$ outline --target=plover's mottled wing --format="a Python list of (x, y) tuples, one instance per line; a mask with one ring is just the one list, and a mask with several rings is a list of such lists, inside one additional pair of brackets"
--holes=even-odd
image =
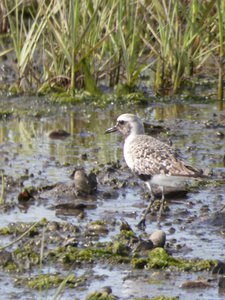
[(201, 175), (200, 171), (190, 166), (182, 160), (174, 150), (167, 144), (163, 143), (156, 139), (149, 136), (143, 135), (138, 135), (130, 142), (125, 155), (126, 162), (133, 172), (144, 179), (144, 175), (148, 180), (147, 176), (152, 176), (162, 174), (173, 176), (196, 177)]

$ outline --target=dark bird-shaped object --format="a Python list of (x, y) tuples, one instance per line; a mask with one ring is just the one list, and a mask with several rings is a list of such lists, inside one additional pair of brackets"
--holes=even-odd
[(164, 187), (176, 187), (187, 180), (187, 178), (202, 177), (202, 170), (200, 170), (191, 166), (180, 158), (176, 151), (168, 145), (150, 136), (145, 135), (143, 123), (139, 117), (135, 115), (126, 113), (119, 116), (116, 125), (113, 127), (108, 129), (105, 133), (109, 133), (117, 131), (123, 135), (125, 139), (123, 150), (124, 157), (127, 164), (131, 171), (144, 181), (150, 190), (151, 198), (150, 202), (141, 219), (137, 226), (140, 227), (144, 227), (146, 216), (150, 211), (155, 199), (151, 186), (152, 184), (157, 185), (160, 187), (162, 194), (161, 203), (159, 213), (159, 221), (161, 216), (164, 200)]
[(97, 179), (95, 174), (94, 173), (90, 173), (88, 176), (83, 169), (79, 169), (74, 172), (74, 174), (75, 192), (77, 196), (84, 196), (95, 193), (97, 189)]

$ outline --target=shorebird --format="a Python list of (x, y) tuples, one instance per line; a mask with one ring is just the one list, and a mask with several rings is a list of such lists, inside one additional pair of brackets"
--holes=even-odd
[(147, 214), (149, 213), (154, 202), (155, 198), (151, 188), (152, 184), (160, 187), (162, 194), (158, 218), (158, 223), (160, 220), (161, 214), (163, 207), (165, 197), (164, 196), (164, 187), (176, 187), (189, 178), (202, 177), (202, 171), (189, 165), (189, 164), (182, 160), (173, 148), (155, 138), (145, 134), (143, 123), (139, 117), (133, 114), (126, 113), (119, 116), (117, 119), (116, 125), (106, 130), (105, 133), (109, 133), (117, 131), (123, 135), (125, 141), (123, 149), (123, 153), (126, 163), (133, 173), (137, 175), (142, 180), (145, 182), (150, 192), (151, 198), (148, 207), (144, 212), (140, 221), (137, 225), (139, 227), (145, 227), (145, 222)]

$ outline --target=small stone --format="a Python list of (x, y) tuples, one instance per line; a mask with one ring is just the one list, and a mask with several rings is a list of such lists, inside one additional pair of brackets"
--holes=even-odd
[(107, 234), (108, 232), (108, 230), (105, 224), (92, 223), (87, 226), (88, 231), (93, 233), (100, 234)]
[(142, 240), (138, 242), (135, 246), (133, 251), (136, 252), (148, 250), (150, 250), (154, 248), (153, 242), (150, 240), (146, 241)]
[(170, 227), (169, 230), (170, 235), (171, 234), (175, 233), (176, 229), (174, 227)]
[(157, 230), (155, 231), (151, 234), (149, 239), (151, 240), (155, 248), (156, 247), (161, 247), (163, 248), (165, 244), (166, 240), (166, 235), (164, 231), (162, 230)]

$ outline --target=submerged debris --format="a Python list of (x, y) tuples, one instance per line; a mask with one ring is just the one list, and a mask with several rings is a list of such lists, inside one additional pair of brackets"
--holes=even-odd
[(70, 136), (70, 135), (71, 134), (66, 131), (62, 129), (56, 129), (58, 130), (54, 130), (50, 132), (48, 136), (50, 137), (48, 138), (55, 139), (64, 139)]
[(187, 282), (182, 283), (180, 287), (182, 288), (189, 289), (193, 289), (195, 288), (200, 289), (209, 288), (213, 286), (206, 280), (202, 280), (198, 279), (200, 280), (189, 281), (185, 281)]

